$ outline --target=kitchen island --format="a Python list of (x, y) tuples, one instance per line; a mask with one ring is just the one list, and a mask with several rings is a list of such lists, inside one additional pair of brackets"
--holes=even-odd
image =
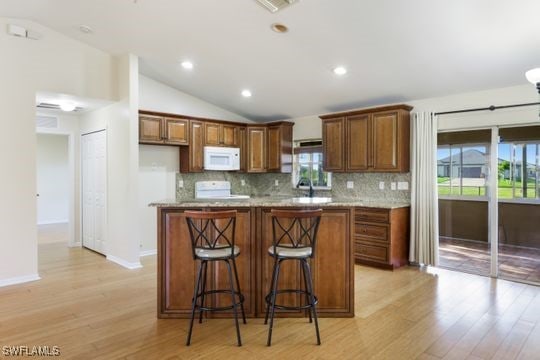
[[(187, 318), (190, 314), (196, 271), (196, 264), (192, 257), (190, 238), (184, 212), (188, 210), (215, 210), (226, 208), (237, 210), (236, 243), (242, 251), (237, 260), (241, 289), (244, 294), (246, 317), (264, 317), (265, 311), (264, 297), (268, 290), (273, 262), (266, 249), (272, 245), (271, 209), (285, 208), (290, 209), (323, 208), (323, 213), (320, 224), (315, 258), (311, 262), (315, 294), (319, 297), (318, 312), (321, 317), (354, 317), (354, 268), (356, 241), (355, 211), (359, 209), (374, 209), (378, 211), (406, 211), (408, 216), (408, 204), (383, 201), (364, 201), (347, 199), (262, 197), (238, 200), (211, 201), (207, 200), (165, 201), (149, 204), (157, 207), (158, 218), (158, 318)], [(279, 288), (302, 288), (301, 274), (298, 264), (285, 262), (281, 270)], [(216, 263), (209, 267), (208, 286), (215, 288), (224, 288), (229, 285), (224, 264)], [(282, 304), (296, 306), (302, 300), (298, 294), (283, 295)], [(214, 306), (222, 306), (230, 302), (230, 298), (218, 293), (210, 300)], [(304, 311), (280, 311), (278, 316), (304, 316)], [(232, 313), (223, 312), (209, 315), (215, 317), (232, 316)]]

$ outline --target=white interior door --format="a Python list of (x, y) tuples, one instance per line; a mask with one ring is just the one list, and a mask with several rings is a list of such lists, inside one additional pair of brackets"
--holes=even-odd
[(82, 156), (82, 245), (99, 253), (106, 254), (106, 145), (106, 130), (84, 135), (81, 138)]

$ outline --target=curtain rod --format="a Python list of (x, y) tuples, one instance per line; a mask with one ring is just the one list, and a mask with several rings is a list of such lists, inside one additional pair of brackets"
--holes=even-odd
[(461, 113), (473, 112), (484, 111), (494, 111), (500, 109), (510, 108), (521, 107), (537, 105), (540, 105), (540, 102), (536, 102), (532, 103), (528, 103), (518, 104), (508, 105), (496, 106), (492, 105), (488, 107), (480, 108), (465, 109), (459, 110), (442, 112), (434, 113), (434, 115), (443, 115)]

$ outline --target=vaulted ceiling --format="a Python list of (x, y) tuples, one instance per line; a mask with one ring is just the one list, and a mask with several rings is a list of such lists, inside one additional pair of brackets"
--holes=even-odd
[[(304, 0), (273, 14), (252, 0), (19, 0), (3, 0), (0, 4), (0, 16), (28, 18), (93, 46), (114, 54), (130, 52), (140, 56), (140, 69), (143, 74), (253, 120), (271, 120), (325, 113), (353, 108), (522, 84), (526, 83), (524, 71), (540, 65), (540, 0), (455, 0), (451, 1), (433, 0)], [(289, 32), (282, 34), (271, 31), (270, 25), (277, 22), (289, 26)], [(348, 74), (337, 77), (331, 70), (338, 65), (346, 66)], [(194, 62), (194, 69), (188, 72), (179, 65), (184, 59)], [(84, 34), (79, 29), (80, 24), (93, 28), (93, 34)], [(253, 95), (250, 99), (239, 95), (243, 89), (250, 89)]]

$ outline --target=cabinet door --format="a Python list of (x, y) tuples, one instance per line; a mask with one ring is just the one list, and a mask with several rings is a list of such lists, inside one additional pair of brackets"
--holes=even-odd
[(204, 155), (203, 151), (204, 145), (203, 123), (198, 121), (191, 120), (190, 123), (191, 132), (190, 136), (191, 140), (191, 143), (189, 147), (189, 172), (202, 172), (204, 167), (203, 161)]
[(266, 127), (247, 127), (248, 153), (248, 164), (247, 172), (266, 172)]
[(239, 127), (239, 137), (240, 159), (240, 172), (245, 172), (247, 168), (247, 156), (248, 152), (247, 143), (247, 130), (245, 127), (241, 127), (240, 129)]
[(139, 141), (142, 143), (163, 143), (162, 119), (161, 117), (146, 115), (139, 115)]
[(187, 145), (189, 141), (189, 121), (186, 119), (164, 118), (165, 130), (165, 143), (170, 144)]
[(212, 146), (216, 146), (221, 144), (221, 135), (220, 137), (221, 129), (221, 125), (216, 123), (212, 123), (206, 122), (205, 124), (204, 122), (205, 134), (205, 145)]
[(228, 125), (222, 124), (222, 139), (221, 143), (225, 146), (238, 147), (238, 132), (239, 128), (236, 126), (232, 125)]
[(281, 130), (279, 126), (269, 126), (267, 132), (268, 143), (267, 154), (267, 169), (270, 173), (270, 171), (279, 172), (281, 168), (281, 134)]
[[(255, 316), (255, 266), (255, 246), (254, 237), (251, 236), (251, 211), (248, 209), (237, 209), (236, 229), (235, 243), (240, 249), (240, 255), (235, 259), (236, 263), (240, 285), (240, 288), (245, 299), (244, 308), (246, 316)], [(229, 289), (230, 286), (228, 269), (224, 262), (220, 261), (214, 263), (211, 268), (209, 266), (208, 285), (215, 289)], [(229, 306), (231, 303), (231, 298), (229, 294), (217, 294), (212, 297), (212, 306)], [(211, 315), (214, 317), (231, 317), (233, 313), (231, 309), (230, 311), (218, 312)], [(222, 209), (211, 209), (214, 210), (224, 210)]]
[(376, 113), (372, 115), (373, 139), (373, 170), (382, 170), (386, 171), (391, 170), (398, 170), (398, 112), (388, 112), (386, 113)]
[(352, 249), (350, 238), (350, 227), (351, 215), (349, 209), (339, 209), (333, 210), (325, 209), (321, 218), (317, 238), (316, 250), (312, 263), (312, 270), (314, 285), (314, 291), (319, 300), (317, 310), (321, 313), (353, 313), (354, 280), (350, 278), (353, 272)]
[(322, 121), (323, 144), (323, 166), (325, 171), (332, 171), (337, 172), (345, 170), (345, 133), (344, 118), (337, 118), (335, 119), (326, 119)]
[(348, 117), (346, 121), (347, 125), (347, 171), (367, 170), (370, 165), (370, 135), (370, 117), (368, 113), (363, 115), (360, 115)]

